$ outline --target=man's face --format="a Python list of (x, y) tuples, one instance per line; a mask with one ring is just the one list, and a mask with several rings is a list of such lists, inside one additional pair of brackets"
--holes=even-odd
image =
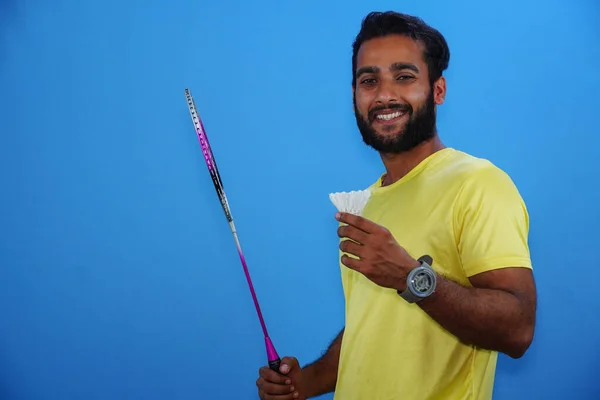
[(394, 35), (365, 41), (357, 54), (356, 77), (353, 96), (357, 124), (365, 143), (382, 153), (398, 153), (410, 150), (423, 142), (432, 138), (436, 134), (435, 105), (443, 102), (444, 84), (442, 77), (432, 88), (429, 82), (428, 69), (423, 57), (423, 49), (419, 43), (405, 36)]

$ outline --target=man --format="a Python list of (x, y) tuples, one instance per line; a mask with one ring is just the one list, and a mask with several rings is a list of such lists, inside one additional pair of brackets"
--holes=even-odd
[(442, 73), (449, 64), (449, 50), (443, 35), (417, 18), (397, 13), (369, 13), (355, 41), (352, 63), (355, 116), (364, 142), (378, 151), (386, 171), (369, 189), (372, 193), (361, 217), (338, 212), (342, 280), (346, 304), (346, 325), (321, 358), (301, 369), (295, 357), (283, 357), (279, 373), (262, 367), (257, 382), (259, 397), (264, 400), (306, 399), (333, 391), (337, 400), (430, 400), (491, 399), (498, 351), (517, 359), (524, 355), (533, 339), (537, 299), (528, 246), (528, 214), (521, 196), (509, 177), (490, 162), (444, 146), (436, 132), (436, 107), (443, 103), (447, 84)]

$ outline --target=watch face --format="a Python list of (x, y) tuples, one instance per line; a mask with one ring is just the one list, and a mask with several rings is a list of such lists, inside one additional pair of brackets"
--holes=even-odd
[(419, 294), (426, 294), (430, 290), (433, 285), (433, 280), (432, 275), (425, 271), (420, 271), (414, 276), (413, 281), (413, 289)]

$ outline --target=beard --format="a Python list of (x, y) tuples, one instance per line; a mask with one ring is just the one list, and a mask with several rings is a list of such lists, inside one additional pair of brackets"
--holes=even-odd
[[(414, 112), (413, 108), (408, 104), (391, 104), (386, 106), (376, 107), (369, 111), (367, 118), (361, 114), (357, 108), (355, 97), (353, 98), (356, 122), (365, 144), (384, 154), (396, 154), (409, 151), (422, 143), (431, 139), (437, 135), (434, 97), (432, 88), (425, 104)], [(381, 135), (374, 129), (373, 124), (375, 117), (375, 113), (383, 110), (398, 111), (405, 111), (408, 115), (408, 121), (404, 127), (399, 129), (389, 126), (385, 126), (382, 128), (393, 134), (386, 137)]]

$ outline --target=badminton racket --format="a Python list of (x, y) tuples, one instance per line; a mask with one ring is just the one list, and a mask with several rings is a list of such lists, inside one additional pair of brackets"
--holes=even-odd
[(269, 367), (273, 370), (279, 373), (280, 359), (269, 336), (254, 288), (241, 246), (230, 208), (216, 162), (212, 152), (204, 126), (198, 112), (193, 98), (189, 89), (185, 89), (185, 93), (191, 118), (201, 147), (204, 158), (222, 207), (228, 222), (236, 244), (238, 253), (241, 261), (256, 310), (263, 331)]

